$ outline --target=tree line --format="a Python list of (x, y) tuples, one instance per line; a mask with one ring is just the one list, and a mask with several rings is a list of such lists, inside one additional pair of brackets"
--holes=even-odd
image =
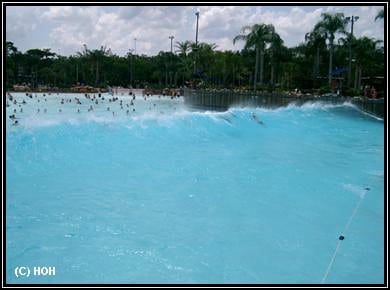
[[(360, 92), (362, 77), (384, 77), (384, 49), (382, 41), (368, 37), (357, 38), (347, 31), (351, 20), (340, 13), (333, 14), (323, 13), (317, 24), (305, 36), (305, 41), (294, 47), (287, 47), (273, 25), (262, 23), (243, 27), (240, 34), (232, 39), (233, 43), (244, 42), (242, 51), (219, 51), (214, 43), (195, 43), (191, 41), (176, 42), (174, 52), (160, 51), (156, 56), (138, 55), (131, 50), (124, 56), (114, 55), (109, 48), (103, 46), (97, 49), (90, 49), (86, 45), (77, 53), (68, 57), (57, 54), (48, 49), (30, 49), (22, 54), (11, 41), (6, 41), (6, 86), (11, 89), (14, 84), (27, 84), (34, 88), (41, 86), (68, 88), (76, 84), (98, 87), (116, 86), (141, 88), (146, 87), (159, 88), (184, 86), (196, 82), (198, 86), (213, 88), (230, 88), (279, 90), (302, 89), (319, 89), (329, 91), (334, 79), (345, 79), (342, 83), (344, 90), (351, 94)], [(383, 9), (373, 21), (380, 21), (384, 16)]]

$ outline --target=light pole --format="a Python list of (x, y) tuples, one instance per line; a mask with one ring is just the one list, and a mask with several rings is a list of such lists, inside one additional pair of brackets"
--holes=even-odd
[(171, 42), (171, 53), (173, 53), (173, 49), (172, 42), (174, 38), (174, 36), (169, 36), (169, 38)]
[(134, 49), (129, 49), (130, 66), (130, 85), (132, 88), (133, 78), (133, 55)]
[(349, 39), (349, 58), (348, 77), (348, 82), (347, 84), (349, 88), (351, 84), (352, 72), (352, 46), (353, 34), (353, 30), (354, 22), (358, 20), (360, 18), (357, 16), (353, 16), (352, 14), (352, 17), (347, 17), (346, 19), (348, 22), (351, 21), (351, 31)]
[[(173, 47), (173, 42), (174, 36), (169, 36), (169, 38), (171, 42), (171, 54), (169, 58), (170, 58), (170, 66), (172, 65), (172, 61)], [(170, 82), (170, 86), (172, 86), (172, 73), (173, 72), (169, 71)]]
[(198, 10), (195, 14), (197, 18), (196, 29), (196, 39), (195, 46), (196, 50), (195, 52), (194, 69), (194, 73), (196, 73), (196, 64), (198, 48), (198, 33), (199, 17), (199, 12)]
[(194, 14), (197, 16), (196, 32), (196, 46), (198, 43), (198, 31), (199, 17), (199, 11)]

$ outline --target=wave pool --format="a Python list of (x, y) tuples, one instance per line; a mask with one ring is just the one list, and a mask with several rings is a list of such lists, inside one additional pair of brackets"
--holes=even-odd
[[(74, 94), (51, 95), (35, 94), (30, 98), (24, 94), (13, 94), (13, 100), (8, 100), (6, 132), (6, 283), (217, 283), (349, 283), (384, 283), (384, 122), (361, 112), (350, 104), (332, 105), (313, 103), (270, 110), (259, 108), (233, 108), (226, 112), (200, 112), (186, 108), (181, 98), (137, 97), (131, 106), (131, 96), (121, 96), (112, 103), (110, 94), (92, 98)], [(55, 267), (55, 275), (15, 276), (15, 267)], [(8, 117), (15, 114), (18, 125)]]

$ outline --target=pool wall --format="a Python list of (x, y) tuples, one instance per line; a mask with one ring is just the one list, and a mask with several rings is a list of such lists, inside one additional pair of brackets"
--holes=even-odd
[(298, 96), (281, 93), (258, 92), (248, 91), (218, 90), (194, 89), (185, 88), (184, 91), (184, 99), (186, 104), (193, 107), (224, 111), (233, 106), (237, 105), (273, 108), (286, 106), (292, 103), (302, 104), (309, 101), (320, 101), (329, 102), (333, 104), (339, 104), (349, 101), (351, 102), (364, 111), (381, 118), (384, 118), (384, 99), (375, 100), (366, 98), (356, 98), (328, 95), (319, 96), (309, 95), (304, 95)]

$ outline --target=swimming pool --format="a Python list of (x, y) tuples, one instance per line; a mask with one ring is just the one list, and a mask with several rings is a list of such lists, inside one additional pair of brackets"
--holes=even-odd
[[(6, 157), (6, 279), (10, 283), (384, 283), (384, 122), (361, 113), (350, 104), (332, 105), (313, 103), (270, 110), (258, 108), (233, 108), (226, 112), (197, 112), (185, 107), (181, 99), (151, 97), (144, 100), (139, 95), (131, 107), (129, 96), (118, 96), (118, 101), (110, 102), (108, 94), (98, 105), (81, 95), (68, 94), (44, 96), (39, 94), (30, 99), (23, 94), (12, 94), (18, 102), (7, 107)], [(55, 276), (15, 277), (15, 267), (31, 267), (40, 266), (55, 267)], [(13, 114), (20, 118), (17, 126), (7, 117)], [(75, 105), (75, 97), (79, 98), (83, 105)], [(19, 106), (24, 98), (27, 104)]]

